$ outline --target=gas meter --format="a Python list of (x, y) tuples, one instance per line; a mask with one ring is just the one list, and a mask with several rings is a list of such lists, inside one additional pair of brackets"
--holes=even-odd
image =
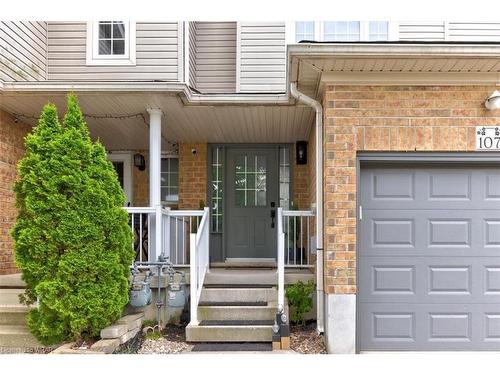
[(137, 276), (139, 272), (133, 268), (132, 273), (133, 276), (129, 293), (129, 302), (132, 307), (143, 307), (151, 304), (152, 300), (151, 281), (150, 283), (151, 276), (151, 272), (147, 272), (143, 281), (138, 280)]

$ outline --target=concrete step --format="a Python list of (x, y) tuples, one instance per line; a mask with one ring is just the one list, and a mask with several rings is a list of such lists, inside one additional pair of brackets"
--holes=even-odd
[(268, 302), (277, 300), (277, 290), (274, 288), (260, 288), (255, 288), (213, 288), (215, 289), (208, 288), (204, 288), (201, 294), (200, 301), (205, 302), (257, 302), (261, 301)]
[(5, 325), (0, 327), (0, 347), (43, 347), (34, 337), (29, 331), (27, 327), (23, 325)]
[(27, 314), (32, 309), (26, 306), (18, 305), (0, 305), (0, 325), (26, 325), (27, 320)]
[(274, 320), (277, 310), (276, 305), (269, 305), (265, 306), (198, 306), (198, 319), (203, 320), (224, 320), (228, 321), (241, 320)]
[(186, 328), (186, 341), (191, 342), (268, 342), (272, 341), (272, 325), (203, 325), (193, 325), (189, 324)]
[(5, 288), (13, 288), (24, 289), (26, 285), (25, 283), (22, 279), (22, 277), (21, 273), (17, 273), (19, 274), (1, 275), (0, 276), (0, 289)]
[(19, 294), (20, 294), (24, 293), (24, 289), (0, 289), (0, 305), (20, 305), (19, 298)]

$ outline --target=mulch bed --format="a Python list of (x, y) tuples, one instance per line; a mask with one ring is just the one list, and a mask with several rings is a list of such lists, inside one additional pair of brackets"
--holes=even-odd
[(290, 325), (290, 349), (298, 353), (305, 354), (327, 354), (326, 347), (324, 343), (324, 336), (317, 333), (316, 330), (316, 321), (311, 321), (313, 322), (308, 322), (304, 325)]

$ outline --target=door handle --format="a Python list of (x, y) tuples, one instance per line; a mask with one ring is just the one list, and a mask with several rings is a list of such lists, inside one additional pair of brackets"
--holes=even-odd
[(273, 202), (271, 202), (271, 207), (272, 207), (270, 212), (271, 222), (271, 228), (273, 228), (275, 227), (275, 223), (276, 211), (274, 208), (275, 207), (275, 203)]

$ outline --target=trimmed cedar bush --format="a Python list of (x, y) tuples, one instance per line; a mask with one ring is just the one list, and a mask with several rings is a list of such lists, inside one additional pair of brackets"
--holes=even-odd
[(18, 215), (12, 233), (14, 240), (16, 262), (26, 283), (26, 291), (20, 300), (29, 305), (38, 300), (39, 308), (29, 311), (28, 326), (37, 339), (44, 344), (53, 344), (68, 340), (83, 340), (98, 336), (101, 329), (109, 325), (119, 317), (128, 300), (128, 281), (129, 267), (133, 259), (132, 234), (128, 224), (128, 215), (123, 208), (125, 197), (112, 164), (107, 160), (104, 147), (98, 142), (93, 143), (75, 95), (69, 95), (63, 125), (59, 121), (56, 107), (50, 103), (44, 107), (38, 124), (26, 138), (26, 154), (18, 165), (19, 179), (15, 186)]

